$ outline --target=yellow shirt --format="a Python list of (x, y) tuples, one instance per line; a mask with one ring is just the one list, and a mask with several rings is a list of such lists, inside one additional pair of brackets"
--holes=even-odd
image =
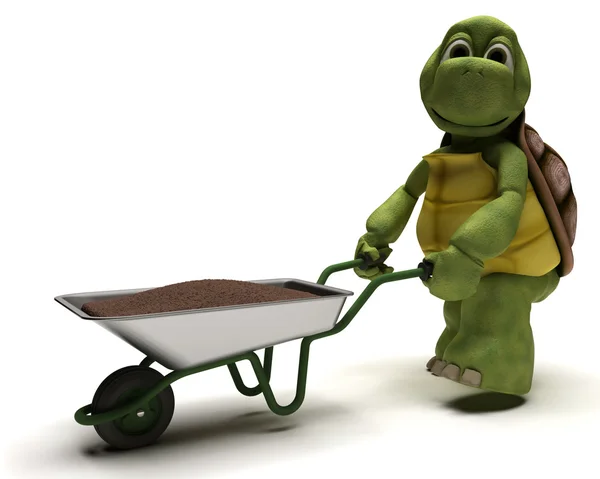
[[(429, 176), (423, 204), (417, 225), (417, 236), (424, 254), (445, 250), (449, 245), (449, 240), (458, 228), (478, 209), (498, 197), (497, 186), (497, 171), (484, 161), (481, 153), (459, 154), (435, 153), (423, 157), (429, 163)], [(497, 272), (537, 276), (542, 276), (556, 267), (560, 262), (560, 253), (544, 211), (528, 179), (525, 204), (516, 234), (507, 249), (500, 255), (485, 262), (482, 276)]]

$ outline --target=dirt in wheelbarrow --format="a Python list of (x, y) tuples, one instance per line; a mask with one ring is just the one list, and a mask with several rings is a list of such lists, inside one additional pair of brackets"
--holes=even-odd
[(310, 293), (274, 286), (243, 281), (219, 279), (207, 279), (173, 284), (114, 299), (94, 301), (88, 302), (82, 306), (82, 311), (90, 316), (99, 317), (114, 317), (180, 311), (184, 310), (209, 308), (311, 298), (318, 297)]

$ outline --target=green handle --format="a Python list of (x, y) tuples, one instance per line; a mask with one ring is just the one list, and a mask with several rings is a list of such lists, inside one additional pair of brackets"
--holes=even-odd
[[(419, 278), (423, 281), (427, 281), (433, 275), (433, 265), (430, 261), (423, 260), (416, 269), (394, 272), (381, 275), (370, 281), (368, 285), (357, 298), (342, 318), (331, 330), (310, 337), (310, 341), (317, 339), (333, 335), (338, 333), (345, 329), (377, 288), (383, 284), (395, 281), (413, 278)], [(354, 260), (331, 265), (324, 269), (316, 283), (324, 285), (331, 274), (361, 266), (367, 262), (364, 258), (359, 258)]]
[[(367, 265), (377, 264), (363, 257), (354, 260), (331, 265), (324, 269), (317, 281), (317, 284), (324, 285), (328, 279), (333, 273), (355, 268), (361, 268)], [(427, 281), (433, 275), (433, 264), (427, 260), (423, 260), (418, 266), (416, 270), (410, 270), (398, 273), (413, 273), (418, 270), (419, 274), (412, 276), (393, 276), (382, 282), (377, 283), (377, 287), (384, 282), (406, 279), (414, 277), (418, 277), (423, 281)], [(396, 275), (397, 273), (388, 273), (379, 277), (372, 281), (376, 281), (382, 277), (386, 277), (390, 275)]]
[(366, 288), (364, 289), (348, 310), (343, 317), (335, 326), (332, 330), (320, 334), (319, 336), (323, 337), (338, 333), (345, 329), (377, 288), (383, 284), (390, 282), (413, 278), (421, 278), (427, 272), (422, 268), (416, 268), (416, 269), (394, 272), (382, 275), (370, 281)]
[(357, 259), (350, 261), (331, 265), (324, 269), (316, 283), (318, 284), (324, 285), (331, 274), (337, 272), (359, 267), (364, 263), (363, 259)]

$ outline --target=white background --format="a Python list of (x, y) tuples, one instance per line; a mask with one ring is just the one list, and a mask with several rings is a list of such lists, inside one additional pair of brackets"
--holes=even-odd
[[(596, 298), (598, 191), (598, 51), (591, 2), (495, 2), (484, 9), (481, 2), (229, 1), (101, 1), (3, 2), (0, 17), (2, 209), (2, 477), (212, 477), (417, 477), (597, 477), (597, 434), (600, 424), (599, 317)], [(346, 332), (313, 345), (306, 402), (297, 414), (280, 419), (269, 412), (262, 398), (244, 398), (236, 392), (225, 368), (194, 376), (175, 384), (176, 410), (172, 424), (156, 446), (124, 454), (107, 453), (94, 430), (74, 423), (73, 412), (89, 402), (100, 381), (115, 369), (141, 361), (140, 353), (95, 325), (83, 322), (52, 300), (58, 294), (156, 286), (200, 278), (261, 279), (289, 276), (314, 281), (326, 265), (351, 259), (368, 215), (402, 183), (421, 157), (438, 146), (441, 136), (421, 105), (418, 82), (423, 65), (452, 23), (480, 13), (497, 16), (516, 29), (533, 75), (527, 120), (568, 162), (580, 207), (575, 270), (546, 302), (533, 307), (537, 362), (533, 389), (522, 407), (484, 415), (464, 412), (452, 402), (476, 392), (424, 371), (442, 327), (441, 304), (416, 280), (387, 285), (378, 290)], [(275, 348), (274, 386), (282, 403), (293, 396), (298, 342)], [(416, 213), (389, 261), (398, 270), (412, 268), (422, 259), (414, 233)], [(367, 284), (349, 272), (332, 276), (330, 284), (359, 293)]]

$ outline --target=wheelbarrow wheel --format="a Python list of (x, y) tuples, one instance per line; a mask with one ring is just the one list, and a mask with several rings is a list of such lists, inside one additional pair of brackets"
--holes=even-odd
[[(143, 447), (155, 442), (159, 438), (169, 425), (173, 415), (175, 402), (172, 388), (168, 386), (148, 402), (136, 410), (114, 421), (94, 426), (96, 431), (101, 438), (112, 447), (119, 449), (129, 449)], [(112, 410), (136, 399), (158, 383), (163, 378), (162, 374), (154, 369), (143, 366), (129, 366), (118, 370), (107, 377), (99, 386), (92, 401), (92, 415)]]

